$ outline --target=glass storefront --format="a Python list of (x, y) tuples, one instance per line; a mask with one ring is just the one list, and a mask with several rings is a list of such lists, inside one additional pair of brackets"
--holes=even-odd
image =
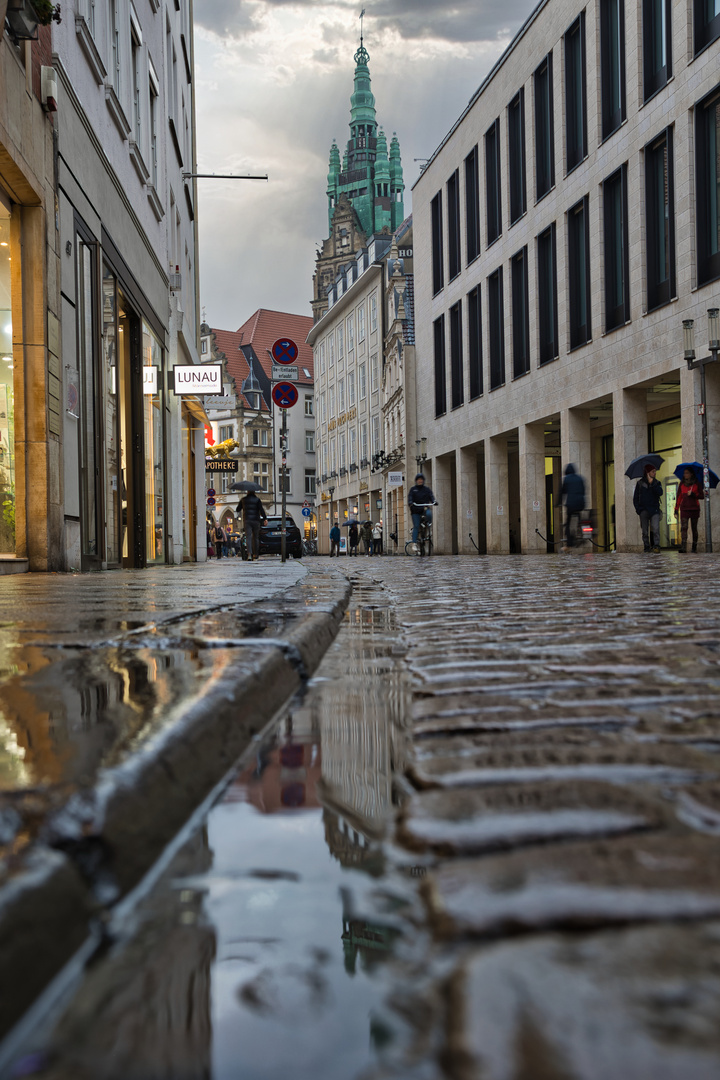
[(609, 550), (615, 547), (615, 479), (614, 456), (614, 435), (603, 436), (602, 444), (603, 448), (604, 509), (604, 547)]
[(121, 450), (119, 420), (119, 388), (117, 346), (117, 282), (106, 265), (103, 272), (102, 293), (102, 381), (104, 389), (105, 438), (105, 529), (106, 561), (108, 566), (119, 566), (127, 524), (127, 491), (125, 485), (125, 475), (121, 468)]
[(649, 432), (649, 443), (651, 452), (659, 454), (665, 459), (657, 473), (657, 478), (663, 486), (664, 498), (661, 504), (661, 520), (660, 525), (661, 547), (680, 546), (680, 531), (679, 522), (674, 513), (674, 509), (679, 481), (673, 472), (682, 459), (681, 417), (677, 417), (650, 425)]
[(10, 213), (0, 201), (0, 554), (15, 554), (15, 463), (14, 418), (11, 279), (10, 223)]
[(146, 564), (161, 563), (165, 561), (165, 542), (164, 457), (162, 350), (160, 343), (144, 320), (142, 325), (143, 355), (143, 403), (145, 470), (145, 508)]

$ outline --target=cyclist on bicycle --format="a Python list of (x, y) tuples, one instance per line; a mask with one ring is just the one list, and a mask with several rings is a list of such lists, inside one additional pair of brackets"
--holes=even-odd
[(415, 485), (410, 489), (408, 500), (413, 522), (412, 542), (417, 543), (421, 521), (424, 513), (428, 522), (432, 522), (432, 512), (430, 507), (437, 504), (431, 488), (425, 485), (425, 478), (422, 473), (418, 473), (415, 478)]

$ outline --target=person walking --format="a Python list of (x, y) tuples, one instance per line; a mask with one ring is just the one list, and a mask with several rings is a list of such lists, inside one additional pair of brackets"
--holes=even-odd
[(422, 473), (418, 473), (415, 478), (415, 483), (408, 493), (408, 503), (411, 513), (413, 523), (412, 542), (417, 543), (423, 512), (428, 522), (432, 522), (432, 506), (437, 504), (431, 488), (425, 484), (425, 478)]
[(222, 526), (219, 523), (214, 526), (212, 537), (217, 559), (222, 558), (224, 545), (226, 541), (225, 532)]
[(383, 543), (383, 533), (382, 522), (378, 521), (373, 527), (372, 533), (373, 537), (373, 554), (382, 555)]
[(567, 548), (574, 546), (576, 541), (575, 530), (580, 518), (581, 511), (585, 509), (585, 482), (582, 476), (576, 472), (574, 464), (570, 463), (565, 468), (564, 478), (561, 490), (560, 503), (565, 503), (566, 511), (566, 544)]
[(261, 525), (267, 523), (267, 517), (262, 503), (255, 492), (249, 492), (238, 505), (237, 512), (242, 512), (243, 524), (245, 530), (248, 561), (256, 561), (259, 557), (259, 542)]
[(349, 526), (348, 533), (348, 555), (358, 557), (359, 532), (356, 521)]
[(363, 522), (360, 531), (360, 536), (363, 542), (365, 553), (368, 557), (372, 555), (373, 534), (371, 521), (367, 520)]
[(688, 525), (692, 531), (692, 552), (697, 553), (698, 533), (698, 520), (700, 512), (699, 500), (704, 499), (704, 492), (693, 470), (685, 467), (682, 480), (678, 488), (675, 506), (675, 514), (680, 516), (681, 532), (681, 542), (679, 551), (683, 553), (687, 552)]
[(663, 494), (662, 484), (656, 479), (656, 468), (648, 463), (644, 469), (644, 476), (638, 480), (633, 495), (633, 505), (640, 519), (643, 542), (645, 552), (660, 552), (659, 544), (660, 538), (659, 526), (660, 518), (660, 500)]
[(334, 554), (339, 558), (340, 552), (339, 545), (341, 536), (338, 524), (334, 524), (330, 531), (329, 537), (330, 539), (330, 558)]

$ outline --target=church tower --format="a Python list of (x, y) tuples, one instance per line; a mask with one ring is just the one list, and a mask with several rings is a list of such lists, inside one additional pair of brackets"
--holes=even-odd
[(318, 254), (315, 273), (312, 307), (316, 322), (327, 309), (327, 291), (339, 273), (367, 243), (374, 234), (391, 235), (404, 220), (404, 185), (399, 142), (394, 132), (389, 150), (385, 133), (378, 125), (369, 69), (369, 56), (361, 34), (360, 46), (355, 55), (355, 72), (350, 114), (350, 134), (341, 159), (338, 144), (334, 139), (330, 151), (327, 185), (329, 235)]

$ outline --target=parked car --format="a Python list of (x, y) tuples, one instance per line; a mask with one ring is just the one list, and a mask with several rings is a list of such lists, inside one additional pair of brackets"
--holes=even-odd
[[(272, 554), (277, 555), (281, 554), (281, 531), (282, 519), (281, 515), (268, 515), (267, 523), (261, 526), (259, 544), (259, 555)], [(302, 558), (303, 551), (301, 534), (291, 515), (286, 514), (286, 555), (298, 559)], [(244, 561), (248, 558), (246, 534), (243, 534), (241, 540), (241, 555)]]

